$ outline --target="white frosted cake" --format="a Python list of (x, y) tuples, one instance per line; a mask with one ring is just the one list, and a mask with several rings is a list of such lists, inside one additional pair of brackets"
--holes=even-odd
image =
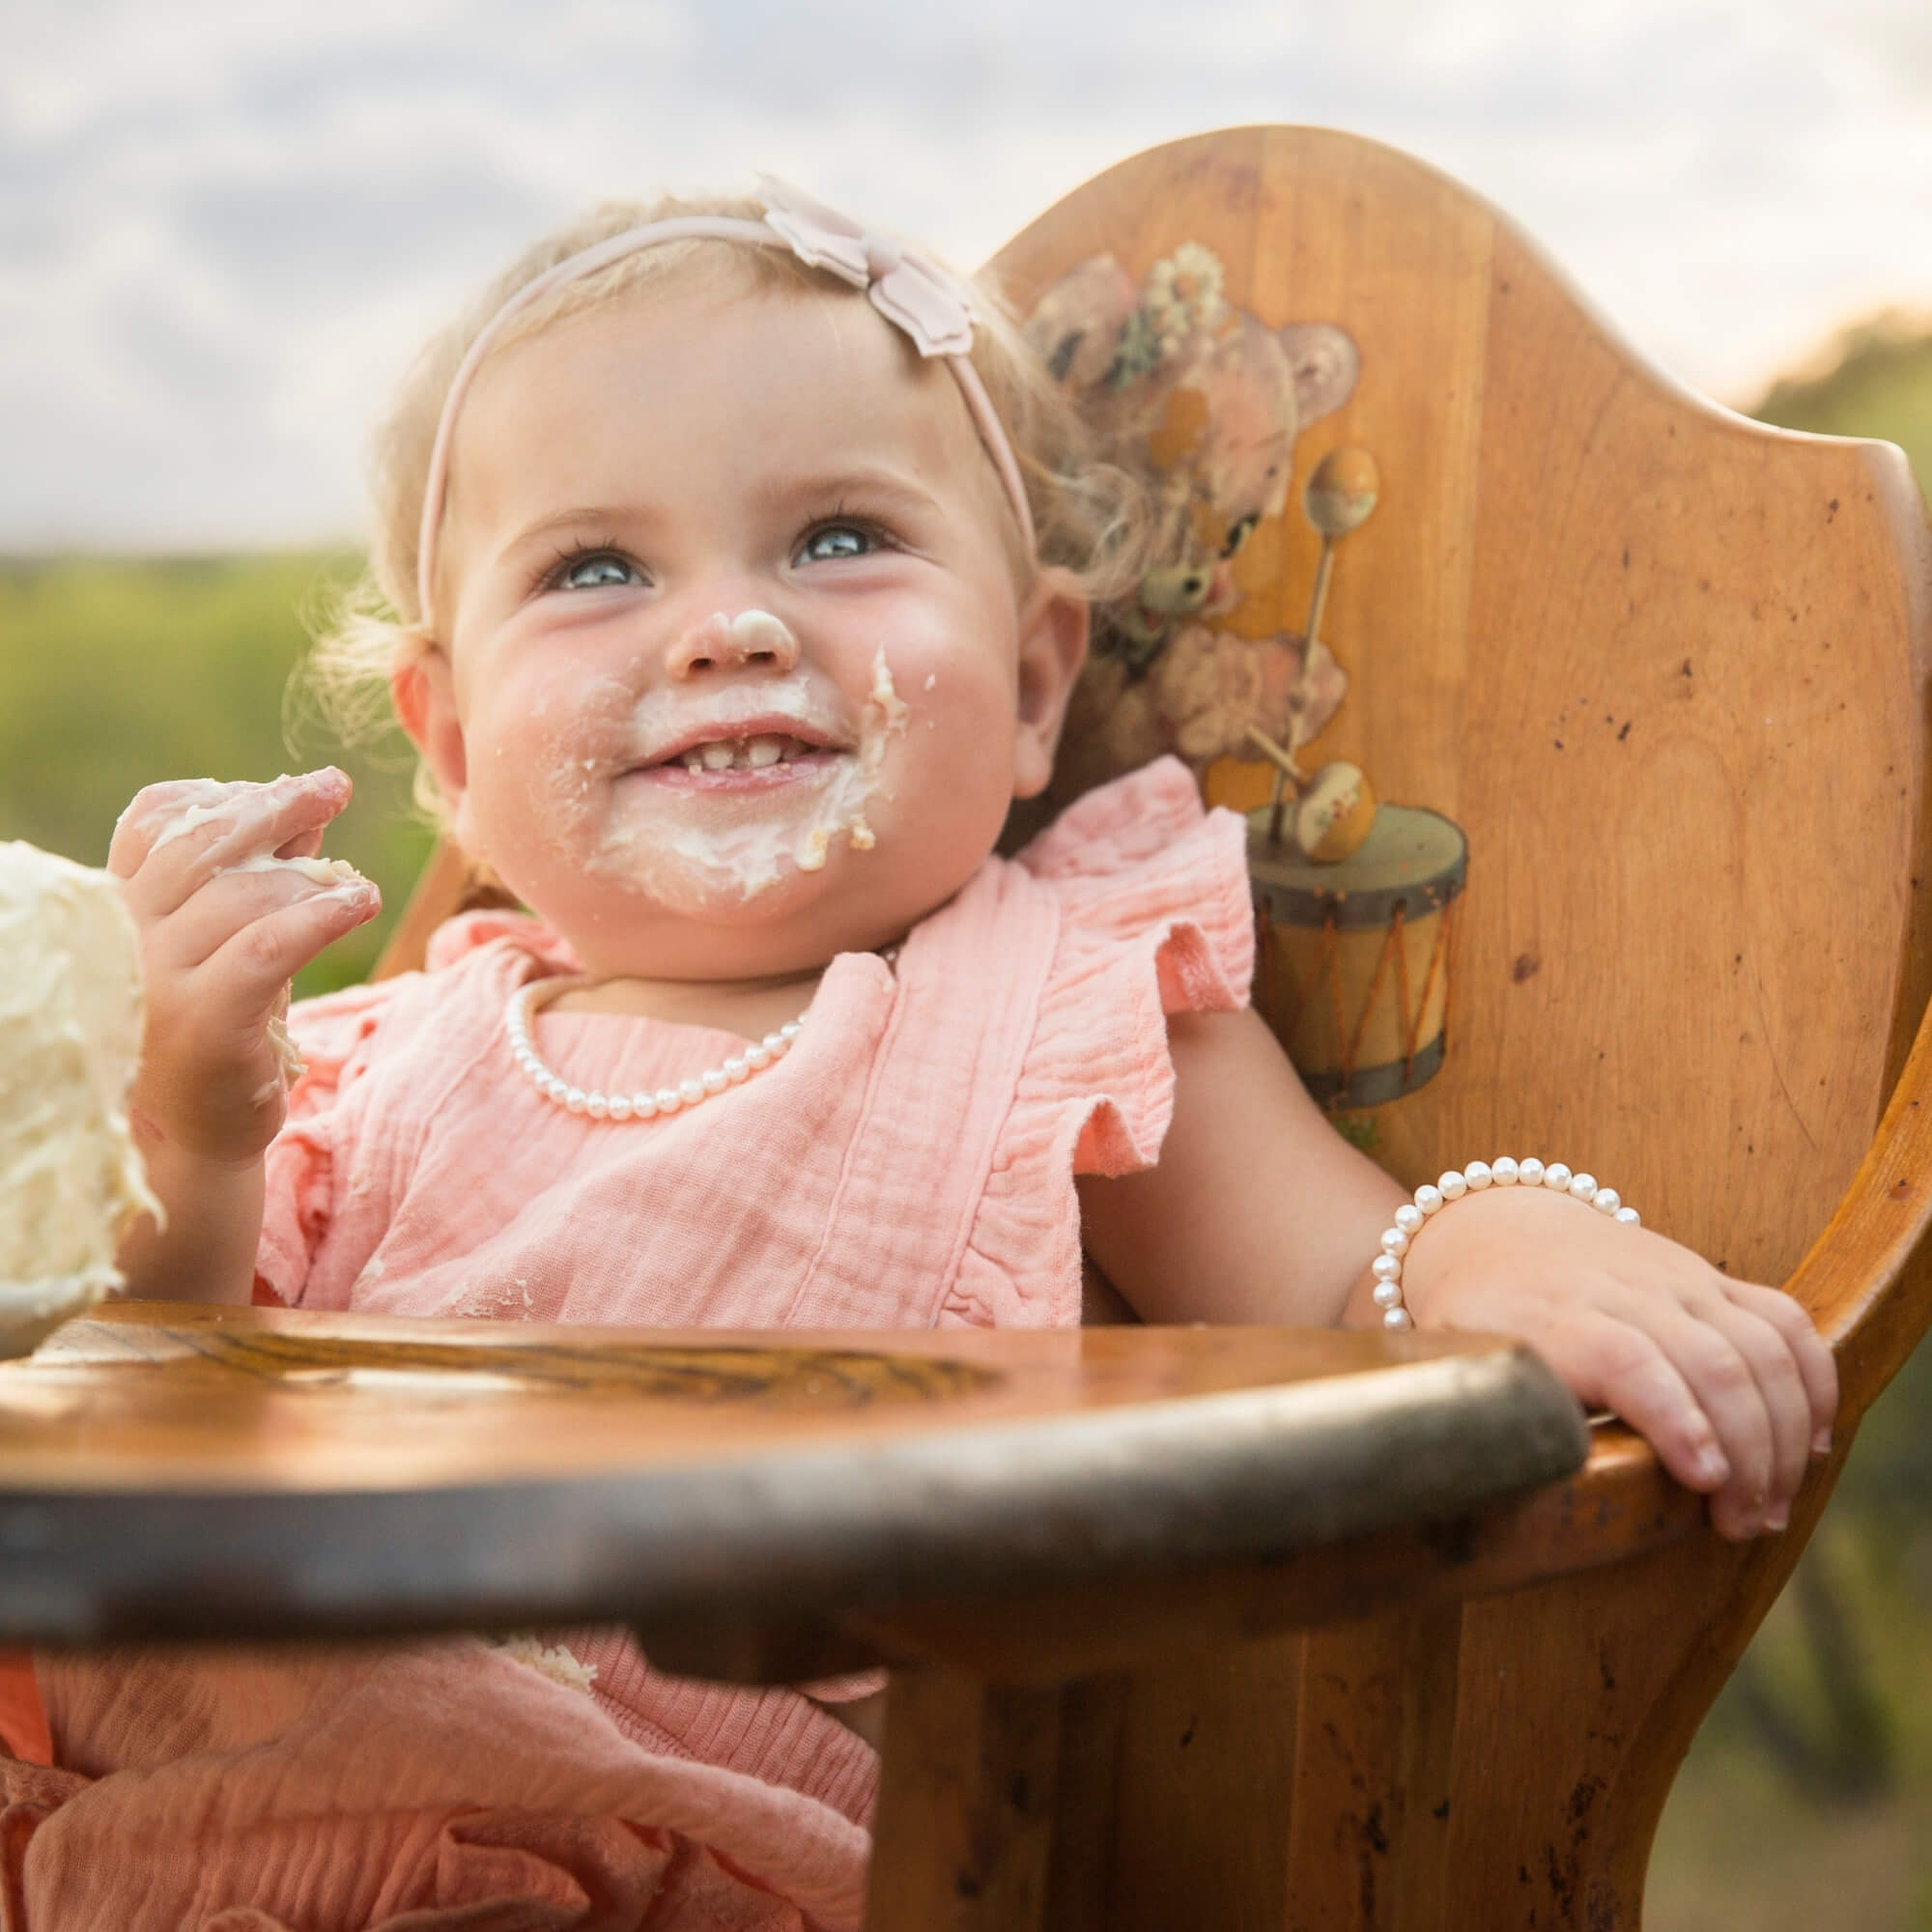
[(141, 1043), (141, 988), (137, 936), (119, 891), (108, 875), (19, 842), (0, 841), (0, 1357), (29, 1352), (46, 1333), (121, 1283), (114, 1258), (129, 1222), (143, 1209), (158, 1213), (129, 1134), (126, 1108)]

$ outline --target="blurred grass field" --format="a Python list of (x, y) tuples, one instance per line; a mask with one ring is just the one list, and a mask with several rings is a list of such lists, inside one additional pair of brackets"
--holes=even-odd
[(307, 620), (358, 571), (359, 558), (348, 553), (166, 558), (73, 556), (0, 561), (0, 838), (21, 838), (90, 865), (103, 865), (116, 817), (136, 790), (149, 782), (193, 776), (263, 780), (286, 771), (333, 761), (351, 772), (355, 797), (328, 836), (327, 850), (373, 877), (384, 895), (384, 918), (339, 943), (298, 978), (298, 993), (311, 994), (364, 979), (433, 841), (409, 802), (412, 753), (400, 733), (361, 750), (344, 751), (309, 706), (288, 697), (290, 678), (308, 643)]
[[(1743, 1926), (1757, 1932), (1932, 1932), (1932, 1353), (1921, 1350), (1868, 1417), (1823, 1528), (1691, 1751), (1660, 1833), (1645, 1920), (1651, 1932)], [(327, 845), (382, 886), (385, 915), (323, 956), (297, 983), (303, 995), (364, 978), (431, 845), (409, 802), (409, 753), (401, 738), (348, 753), (284, 690), (306, 643), (305, 618), (356, 573), (358, 558), (347, 553), (190, 558), (71, 556), (0, 561), (0, 834), (100, 865), (118, 812), (142, 783), (197, 775), (256, 779), (327, 761), (345, 766), (357, 792)], [(1884, 319), (1847, 336), (1815, 374), (1777, 384), (1753, 412), (1791, 428), (1887, 438), (1904, 444), (1924, 488), (1932, 489), (1932, 336)]]

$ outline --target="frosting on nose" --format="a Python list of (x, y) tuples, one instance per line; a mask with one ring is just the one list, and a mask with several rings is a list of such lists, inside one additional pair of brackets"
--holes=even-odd
[(799, 655), (798, 642), (781, 619), (764, 611), (750, 608), (731, 616), (716, 611), (682, 637), (670, 655), (670, 670), (680, 676), (716, 667), (736, 668), (758, 663), (781, 673), (795, 668)]

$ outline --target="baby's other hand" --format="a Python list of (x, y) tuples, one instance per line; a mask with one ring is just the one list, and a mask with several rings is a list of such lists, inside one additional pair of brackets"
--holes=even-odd
[(376, 888), (350, 868), (318, 859), (323, 830), (348, 803), (352, 783), (343, 772), (330, 768), (264, 784), (195, 780), (147, 786), (117, 823), (107, 859), (140, 932), (146, 993), (143, 1055), (131, 1103), (146, 1127), (198, 1159), (239, 1164), (258, 1157), (285, 1118), (287, 1050), (278, 1024), (291, 976), (329, 943), (375, 915), (381, 904)]
[(1487, 1330), (1519, 1336), (1534, 1348), (1585, 1404), (1613, 1411), (1648, 1438), (1670, 1472), (1689, 1488), (1710, 1494), (1712, 1522), (1719, 1534), (1734, 1540), (1783, 1527), (1810, 1457), (1827, 1452), (1838, 1395), (1835, 1363), (1803, 1309), (1780, 1291), (1730, 1279), (1687, 1249), (1645, 1229), (1619, 1224), (1551, 1191), (1514, 1187), (1466, 1196), (1429, 1220), (1404, 1263), (1405, 1296), (1419, 1326)]

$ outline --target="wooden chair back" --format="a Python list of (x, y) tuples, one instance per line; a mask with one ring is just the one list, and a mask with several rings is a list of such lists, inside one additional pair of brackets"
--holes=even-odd
[[(1932, 543), (1906, 462), (1890, 445), (1799, 437), (1748, 422), (1672, 384), (1623, 345), (1509, 220), (1452, 181), (1391, 150), (1333, 131), (1247, 128), (1151, 150), (1077, 190), (1005, 248), (995, 264), (1022, 315), (1080, 264), (1110, 254), (1136, 281), (1196, 242), (1220, 260), (1226, 301), (1269, 326), (1339, 323), (1360, 355), (1352, 392), (1296, 436), (1285, 507), (1228, 623), (1252, 639), (1303, 625), (1321, 547), (1302, 495), (1331, 450), (1368, 450), (1379, 474), (1374, 513), (1337, 548), (1322, 629), (1350, 689), (1298, 762), (1355, 761), (1383, 794), (1445, 814), (1467, 838), (1441, 1071), (1372, 1117), (1378, 1157), (1407, 1184), (1470, 1158), (1533, 1151), (1610, 1179), (1654, 1225), (1747, 1279), (1789, 1283), (1836, 1345), (1845, 1393), (1837, 1454), (1932, 1314), (1918, 1252), (1925, 1191), (1902, 1144), (1918, 1132), (1919, 1068), (1874, 1142), (1927, 1004), (1926, 669), (1932, 647)], [(1798, 1556), (1837, 1462), (1809, 1484), (1788, 1535), (1745, 1550), (1719, 1544), (1699, 1520), (1646, 1552), (1525, 1588), (1229, 1650), (1191, 1666), (1111, 1681), (1119, 1761), (1086, 1833), (1114, 1862), (1102, 1923), (1118, 1929), (1208, 1922), (1264, 1926), (1636, 1925), (1655, 1822), (1696, 1725)], [(1575, 1498), (1603, 1500), (1630, 1439), (1606, 1429)], [(1206, 781), (1239, 800), (1254, 776), (1222, 759)]]
[[(1306, 484), (1332, 451), (1367, 451), (1378, 478), (1372, 514), (1334, 548), (1320, 631), (1348, 687), (1296, 763), (1354, 762), (1384, 799), (1447, 819), (1466, 843), (1466, 868), (1434, 969), (1447, 972), (1440, 1070), (1349, 1120), (1406, 1183), (1480, 1155), (1539, 1152), (1612, 1180), (1647, 1220), (1742, 1277), (1789, 1284), (1838, 1347), (1845, 1404), (1836, 1455), (1806, 1488), (1787, 1536), (1742, 1549), (1720, 1544), (1622, 1432), (1605, 1427), (1573, 1502), (1598, 1519), (1533, 1587), (1497, 1589), (1540, 1566), (1472, 1566), (1469, 1597), (1308, 1634), (1275, 1634), (1153, 1670), (1106, 1670), (1065, 1693), (1060, 1811), (1041, 1924), (1076, 1928), (1635, 1925), (1656, 1818), (1695, 1726), (1800, 1552), (1863, 1409), (1927, 1324), (1932, 1290), (1914, 1262), (1928, 1214), (1932, 1049), (1905, 1068), (1930, 987), (1925, 732), (1932, 562), (1921, 500), (1896, 449), (1769, 431), (1672, 385), (1618, 340), (1508, 219), (1452, 181), (1382, 146), (1321, 129), (1241, 128), (1150, 151), (1078, 189), (1006, 247), (994, 265), (1024, 318), (1084, 264), (1110, 256), (1145, 311), (1200, 301), (1208, 254), (1220, 272), (1221, 330), (1334, 325), (1357, 360), (1286, 440), (1289, 461), (1227, 565), (1236, 601), (1188, 616), (1221, 635), (1208, 710), (1264, 661), (1312, 677), (1307, 623), (1322, 544), (1307, 511)], [(1068, 755), (1102, 770), (1109, 745), (1192, 748), (1210, 794), (1248, 804), (1265, 790), (1270, 767), (1226, 752), (1187, 695), (1130, 636)], [(1059, 343), (1069, 379), (1124, 391), (1161, 349), (1141, 329)], [(1190, 515), (1236, 502), (1252, 450), (1200, 461)], [(386, 963), (408, 963), (455, 891), (448, 860)], [(1201, 424), (1169, 409), (1152, 430), (1171, 455)], [(948, 1924), (994, 1924), (956, 1900)]]

